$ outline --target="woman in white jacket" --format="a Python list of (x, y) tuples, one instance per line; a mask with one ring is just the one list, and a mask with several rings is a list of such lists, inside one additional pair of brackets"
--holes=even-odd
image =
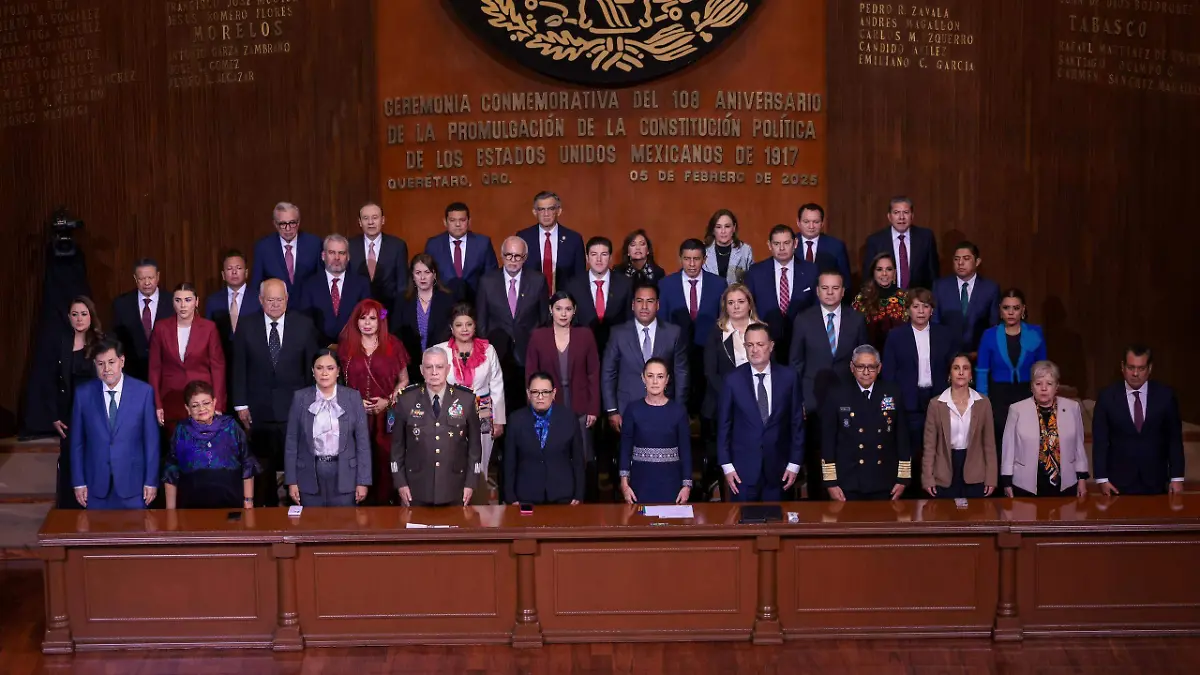
[[(482, 449), (480, 472), (490, 484), (488, 468), (494, 443), (503, 433), (506, 417), (503, 376), (496, 350), (488, 341), (476, 336), (476, 322), (473, 308), (468, 303), (458, 303), (450, 311), (451, 339), (433, 346), (445, 352), (451, 366), (447, 382), (471, 388), (476, 396), (477, 409), (481, 419)], [(477, 494), (486, 497), (488, 493), (477, 490)]]

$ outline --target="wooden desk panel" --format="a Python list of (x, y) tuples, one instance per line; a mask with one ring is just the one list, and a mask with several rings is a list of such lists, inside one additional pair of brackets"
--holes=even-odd
[(297, 569), (298, 606), (307, 645), (346, 645), (430, 643), (507, 643), (511, 638), (515, 608), (515, 563), (507, 544), (480, 544), (436, 543), (357, 546), (319, 545), (300, 548)]
[(72, 634), (78, 649), (155, 646), (269, 647), (275, 623), (276, 593), (275, 565), (266, 546), (179, 547), (123, 547), (69, 550), (66, 563), (72, 571), (67, 580), (67, 595)]
[[(1193, 571), (1200, 556), (1200, 494), (1171, 497), (1008, 500), (972, 500), (964, 510), (943, 499), (883, 503), (793, 503), (784, 506), (800, 516), (797, 524), (739, 525), (737, 504), (696, 504), (694, 520), (664, 524), (623, 505), (540, 507), (532, 516), (519, 516), (516, 507), (305, 509), (302, 518), (287, 518), (285, 509), (258, 509), (229, 524), (223, 512), (50, 512), (41, 532), (46, 582), (46, 654), (91, 649), (245, 645), (291, 651), (319, 645), (501, 643), (534, 648), (546, 642), (749, 639), (761, 645), (786, 638), (985, 635), (1004, 641), (1049, 634), (1200, 634), (1200, 582)], [(408, 529), (410, 522), (449, 528)]]
[(553, 542), (542, 545), (536, 559), (536, 589), (538, 614), (546, 642), (650, 640), (654, 641), (748, 639), (755, 614), (757, 566), (753, 540), (687, 540), (682, 542), (665, 539), (617, 543), (609, 542)]

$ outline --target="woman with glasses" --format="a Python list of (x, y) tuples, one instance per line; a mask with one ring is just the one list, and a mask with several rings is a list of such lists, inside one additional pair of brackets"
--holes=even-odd
[(558, 504), (580, 504), (585, 497), (585, 471), (583, 433), (573, 410), (559, 402), (558, 397), (561, 393), (554, 385), (550, 372), (535, 371), (527, 379), (528, 407), (521, 408), (512, 414), (506, 436), (503, 464), (504, 500), (509, 503)]
[(644, 399), (630, 402), (624, 410), (622, 423), (619, 468), (621, 493), (627, 503), (656, 504), (669, 503), (686, 504), (693, 484), (690, 439), (690, 426), (687, 412), (682, 404), (667, 397), (665, 392), (669, 381), (669, 369), (663, 359), (655, 357), (645, 362), (642, 377), (647, 392)]
[(634, 287), (645, 284), (657, 285), (660, 280), (665, 276), (665, 270), (655, 263), (652, 243), (644, 229), (638, 229), (626, 236), (623, 246), (623, 262), (614, 269), (615, 273), (623, 274), (630, 278)]
[(177, 425), (172, 436), (163, 472), (167, 509), (212, 508), (253, 508), (254, 476), (257, 472), (257, 464), (250, 453), (246, 436), (235, 417), (216, 413), (216, 400), (214, 387), (206, 381), (196, 380), (185, 385), (182, 395), (189, 417)]
[(527, 380), (535, 373), (544, 372), (550, 375), (555, 392), (555, 402), (577, 416), (584, 445), (585, 462), (590, 466), (595, 460), (589, 434), (600, 413), (600, 370), (598, 350), (591, 330), (572, 325), (576, 312), (576, 301), (570, 293), (559, 290), (549, 300), (552, 326), (535, 329), (530, 337), (525, 360), (525, 376)]

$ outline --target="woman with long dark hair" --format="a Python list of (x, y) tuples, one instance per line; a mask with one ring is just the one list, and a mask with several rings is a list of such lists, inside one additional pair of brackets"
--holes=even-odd
[(411, 358), (408, 365), (408, 377), (411, 382), (423, 381), (420, 371), (420, 356), (429, 347), (449, 339), (449, 313), (454, 304), (453, 294), (441, 284), (437, 264), (429, 254), (419, 253), (412, 257), (409, 267), (409, 277), (405, 293), (397, 301), (389, 320), (391, 331), (403, 344)]
[(871, 277), (864, 282), (862, 290), (855, 297), (852, 304), (853, 309), (863, 314), (867, 322), (867, 332), (869, 343), (883, 355), (888, 333), (893, 329), (908, 322), (909, 318), (907, 308), (907, 292), (897, 286), (896, 263), (892, 253), (884, 252), (873, 257), (870, 267)]
[(96, 377), (96, 371), (90, 350), (104, 338), (101, 324), (92, 300), (86, 296), (78, 296), (72, 299), (68, 312), (68, 320), (72, 329), (70, 335), (64, 336), (60, 344), (58, 363), (57, 418), (53, 425), (60, 438), (60, 456), (58, 464), (57, 507), (61, 509), (76, 509), (81, 508), (75, 497), (71, 482), (69, 436), (70, 431), (65, 420), (71, 419), (75, 390), (77, 386)]
[(169, 437), (178, 422), (189, 417), (183, 393), (184, 389), (190, 382), (198, 380), (212, 384), (217, 412), (226, 411), (226, 370), (225, 357), (216, 324), (198, 313), (198, 296), (195, 286), (185, 282), (175, 287), (172, 298), (175, 315), (162, 319), (156, 324), (150, 340), (149, 381), (154, 388), (159, 425), (165, 425)]
[(644, 229), (637, 229), (627, 235), (623, 245), (623, 263), (614, 268), (614, 272), (624, 274), (632, 280), (634, 286), (646, 284), (656, 285), (665, 275), (665, 270), (654, 262), (653, 244)]
[(710, 217), (704, 239), (707, 248), (703, 270), (722, 277), (732, 284), (741, 281), (749, 268), (754, 262), (753, 253), (750, 245), (740, 240), (738, 233), (739, 227), (736, 215), (728, 209), (719, 209)]

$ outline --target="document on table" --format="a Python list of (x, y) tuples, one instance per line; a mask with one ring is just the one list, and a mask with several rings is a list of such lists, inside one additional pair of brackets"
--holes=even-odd
[(406, 529), (421, 529), (444, 528), (450, 528), (457, 527), (450, 525), (431, 525), (409, 522), (411, 523), (406, 523)]
[(651, 517), (668, 518), (687, 519), (694, 518), (693, 506), (689, 505), (663, 505), (659, 506), (648, 506), (644, 507), (644, 515)]

